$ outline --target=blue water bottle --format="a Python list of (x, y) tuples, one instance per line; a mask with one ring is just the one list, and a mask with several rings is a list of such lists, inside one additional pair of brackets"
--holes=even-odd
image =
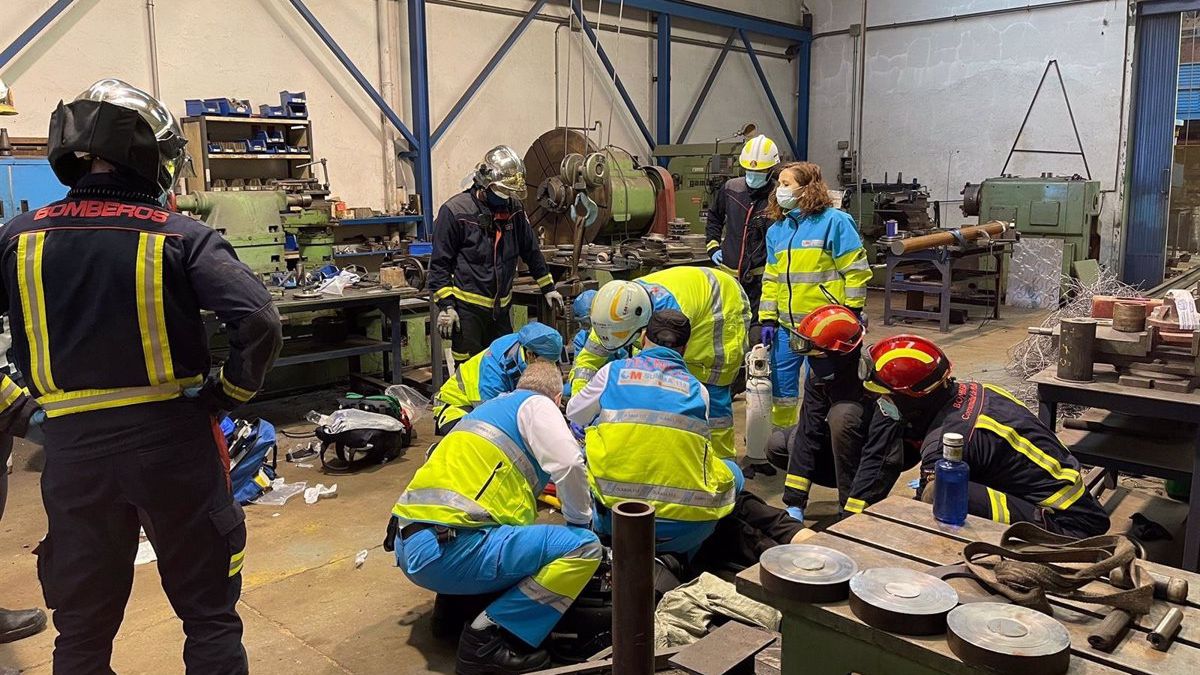
[(969, 467), (963, 460), (963, 452), (964, 440), (962, 435), (957, 433), (945, 433), (942, 438), (943, 456), (935, 465), (934, 496), (933, 510), (935, 518), (941, 522), (952, 525), (963, 525), (966, 520), (968, 508), (968, 495)]

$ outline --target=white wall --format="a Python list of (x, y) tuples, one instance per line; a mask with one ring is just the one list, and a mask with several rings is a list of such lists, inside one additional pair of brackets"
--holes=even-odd
[[(286, 1), (279, 0), (156, 0), (162, 97), (182, 114), (184, 98), (235, 97), (276, 104), (279, 90), (306, 90), (314, 126), (315, 155), (328, 158), (334, 192), (354, 206), (382, 207), (384, 197), (381, 141), (386, 129), (375, 106)], [(13, 136), (43, 136), (50, 111), (60, 98), (70, 98), (100, 77), (117, 76), (149, 89), (150, 77), (145, 0), (80, 0), (0, 74), (14, 88), (21, 116), (3, 120)], [(541, 133), (554, 126), (554, 24), (535, 20), (433, 152), (435, 203), (450, 197), (484, 151), (499, 143), (509, 143), (522, 152)], [(436, 127), (520, 19), (430, 3), (427, 10), (432, 121)], [(746, 54), (731, 52), (688, 141), (699, 142), (730, 134), (743, 120), (754, 120), (765, 133), (783, 139)], [(372, 82), (378, 87), (381, 73), (375, 0), (307, 0), (306, 4)], [(654, 130), (654, 40), (601, 31), (601, 39), (647, 125)], [(673, 52), (673, 126), (677, 134), (719, 50), (679, 43)], [(591, 53), (588, 87), (595, 87), (589, 118), (607, 123), (615, 100), (611, 141), (645, 157), (648, 149)], [(7, 45), (47, 7), (53, 0), (3, 0), (0, 4), (0, 45)], [(796, 65), (782, 59), (762, 59), (789, 124), (795, 117)], [(798, 21), (800, 3), (789, 0), (715, 0), (709, 4), (784, 21)], [(408, 53), (405, 3), (391, 0), (400, 24), (400, 43), (392, 45), (400, 65), (395, 108), (409, 126), (407, 75)], [(580, 45), (573, 38), (571, 124), (582, 124)], [(727, 36), (676, 20), (674, 34), (721, 42)], [(654, 31), (645, 14), (629, 9), (623, 26)], [(494, 0), (485, 4), (528, 10), (531, 0)], [(787, 45), (755, 37), (756, 47), (781, 53)], [(562, 30), (559, 53), (562, 70), (566, 70), (568, 31)], [(614, 23), (618, 1), (604, 2), (605, 23)], [(542, 14), (565, 17), (566, 4), (550, 4)], [(586, 0), (588, 18), (594, 19), (596, 2)]]
[[(1122, 79), (1125, 57), (1125, 0), (1101, 1), (955, 21), (868, 31), (862, 152), (863, 177), (882, 181), (885, 173), (919, 179), (930, 188), (932, 199), (957, 199), (963, 183), (998, 176), (1048, 60), (1057, 58), (1093, 176), (1106, 191), (1116, 189), (1118, 152), (1121, 139)], [(845, 35), (819, 37), (822, 32), (844, 29), (861, 21), (860, 0), (808, 0), (815, 17), (812, 76), (810, 155), (829, 176), (836, 175), (839, 153), (835, 143), (850, 136), (850, 99), (853, 83), (851, 38)], [(868, 0), (868, 26), (1033, 4), (1025, 0)], [(1061, 92), (1052, 70), (1028, 123), (1019, 147), (1074, 150), (1076, 145)], [(1078, 157), (1017, 154), (1007, 172), (1022, 175), (1085, 173)], [(1119, 215), (1118, 206), (1107, 198), (1105, 219)], [(942, 214), (961, 219), (956, 203)]]

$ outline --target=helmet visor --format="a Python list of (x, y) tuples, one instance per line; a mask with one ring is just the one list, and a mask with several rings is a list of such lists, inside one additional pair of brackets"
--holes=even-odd
[(524, 200), (527, 194), (527, 188), (524, 173), (518, 173), (516, 174), (493, 182), (488, 186), (502, 196)]

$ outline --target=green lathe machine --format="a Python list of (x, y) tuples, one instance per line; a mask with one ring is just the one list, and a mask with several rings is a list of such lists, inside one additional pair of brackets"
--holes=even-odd
[(742, 142), (737, 142), (660, 145), (655, 148), (654, 157), (668, 160), (667, 169), (676, 183), (676, 216), (687, 220), (691, 225), (691, 232), (703, 234), (708, 213), (713, 197), (725, 182), (744, 173), (738, 163)]

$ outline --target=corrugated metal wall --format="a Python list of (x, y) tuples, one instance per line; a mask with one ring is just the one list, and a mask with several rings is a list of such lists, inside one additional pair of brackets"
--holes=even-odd
[(1165, 263), (1166, 229), (1177, 93), (1180, 14), (1141, 15), (1137, 19), (1132, 127), (1129, 167), (1131, 189), (1126, 227), (1123, 278), (1128, 283), (1152, 286), (1162, 282)]

